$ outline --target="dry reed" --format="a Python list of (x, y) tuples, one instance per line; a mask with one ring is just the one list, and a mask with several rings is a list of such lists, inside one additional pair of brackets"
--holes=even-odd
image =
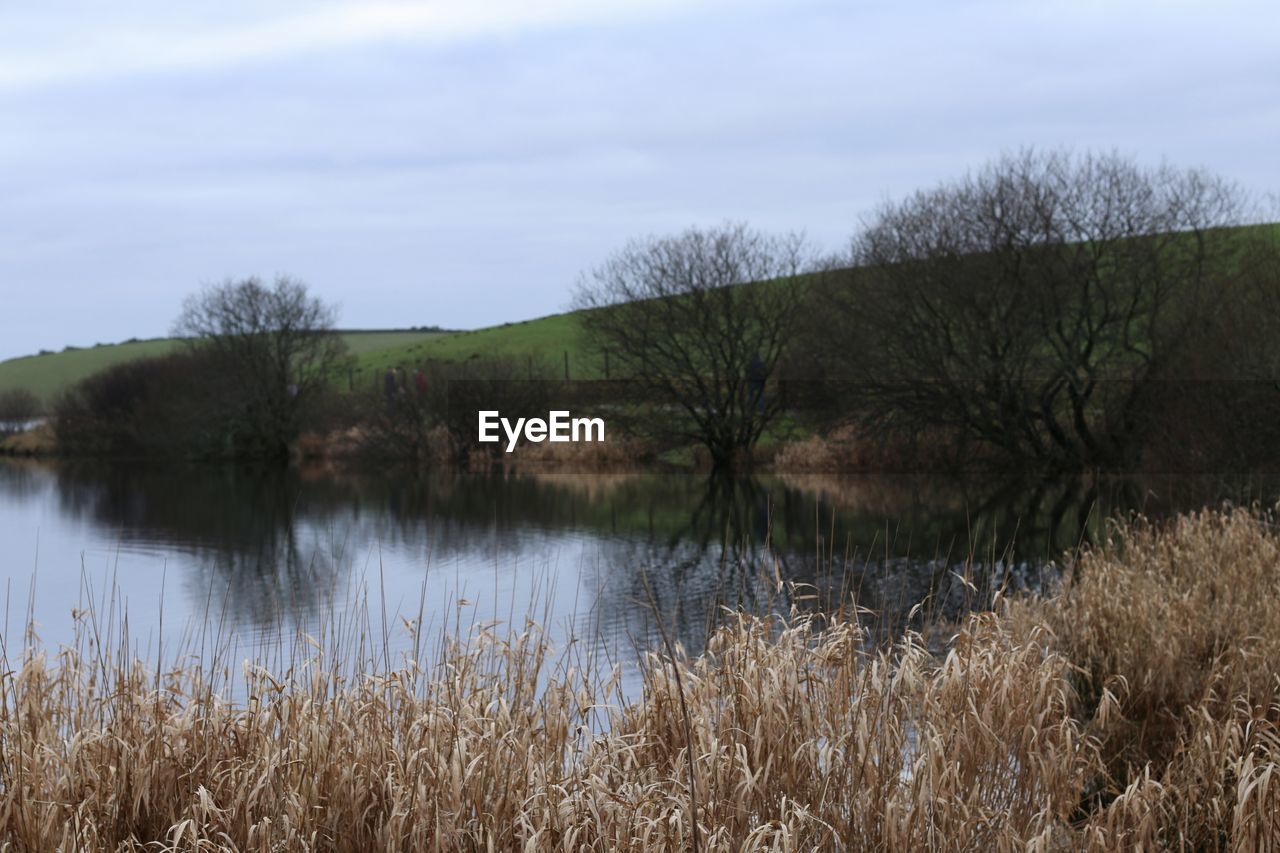
[(1280, 844), (1280, 709), (1276, 701), (1280, 619), (1272, 605), (1280, 586), (1280, 539), (1266, 514), (1226, 511), (1185, 516), (1162, 528), (1138, 523), (1081, 557), (1061, 593), (1043, 600), (1004, 602), (967, 620), (941, 657), (910, 634), (891, 648), (872, 648), (855, 622), (794, 614), (785, 624), (733, 614), (695, 660), (675, 649), (643, 659), (643, 696), (623, 702), (617, 668), (604, 668), (577, 644), (556, 658), (532, 623), (509, 632), (482, 625), (430, 655), (383, 667), (322, 637), (274, 673), (250, 665), (237, 672), (223, 651), (158, 671), (125, 655), (89, 614), (83, 641), (51, 658), (33, 640), (17, 661), (0, 664), (0, 845), (10, 850), (682, 850), (879, 850), (1272, 849)]
[(480, 471), (496, 462), (506, 467), (517, 467), (534, 471), (587, 472), (622, 472), (635, 471), (653, 455), (652, 449), (639, 440), (613, 434), (600, 441), (558, 442), (545, 441), (536, 443), (523, 441), (510, 453), (494, 453), (491, 447), (472, 447), (469, 454), (469, 467)]

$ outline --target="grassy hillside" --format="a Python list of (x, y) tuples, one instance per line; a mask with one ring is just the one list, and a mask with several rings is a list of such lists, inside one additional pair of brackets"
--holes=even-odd
[[(357, 363), (350, 378), (358, 387), (377, 381), (388, 367), (406, 367), (433, 360), (460, 361), (476, 357), (502, 355), (522, 359), (529, 357), (557, 376), (562, 375), (566, 353), (572, 379), (601, 378), (605, 374), (602, 357), (587, 352), (583, 344), (580, 326), (581, 312), (570, 312), (470, 331), (444, 332), (405, 330), (343, 332), (343, 336)], [(152, 339), (17, 358), (0, 362), (0, 392), (16, 387), (25, 387), (47, 399), (87, 375), (121, 361), (164, 353), (175, 345), (174, 339)], [(1280, 222), (1242, 227), (1243, 232), (1256, 228), (1280, 241)]]
[(357, 376), (367, 379), (379, 376), (389, 367), (402, 366), (407, 368), (418, 363), (434, 360), (460, 361), (472, 358), (499, 355), (520, 358), (530, 357), (560, 374), (563, 370), (565, 352), (569, 357), (569, 367), (572, 378), (592, 378), (603, 375), (603, 366), (599, 359), (589, 356), (582, 345), (580, 330), (580, 312), (572, 312), (470, 331), (443, 334), (429, 339), (367, 351), (358, 357)]
[[(86, 376), (115, 364), (139, 358), (161, 355), (173, 349), (178, 342), (170, 337), (114, 344), (105, 344), (83, 348), (68, 348), (60, 352), (15, 358), (0, 362), (0, 392), (14, 388), (27, 388), (46, 400), (51, 399), (63, 390)], [(349, 349), (359, 360), (382, 350), (400, 351), (437, 337), (447, 336), (452, 333), (407, 330), (363, 331), (341, 333)]]
[(61, 352), (16, 358), (0, 362), (0, 392), (14, 388), (26, 388), (48, 401), (71, 384), (95, 372), (115, 364), (139, 358), (161, 355), (170, 351), (176, 343), (173, 339), (164, 338), (114, 344), (107, 344), (79, 349), (68, 348)]

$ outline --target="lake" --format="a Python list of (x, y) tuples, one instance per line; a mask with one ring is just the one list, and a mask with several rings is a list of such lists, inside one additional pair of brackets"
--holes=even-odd
[(695, 653), (726, 607), (760, 613), (856, 605), (873, 638), (886, 639), (987, 602), (995, 589), (1036, 591), (1052, 581), (1062, 552), (1101, 534), (1109, 517), (1137, 511), (1156, 516), (1230, 495), (1274, 493), (1258, 484), (1182, 478), (1027, 484), (911, 476), (852, 477), (784, 476), (712, 480), (692, 474), (519, 474), (410, 476), (396, 473), (347, 473), (324, 468), (257, 469), (227, 466), (165, 466), (0, 460), (0, 535), (7, 649), (19, 649), (28, 616), (46, 647), (73, 642), (76, 608), (117, 624), (127, 611), (128, 644), (146, 659), (163, 648), (197, 648), (217, 635), (241, 656), (269, 663), (301, 632), (377, 637), (364, 652), (390, 656), (412, 648), (411, 624), (427, 638), (493, 620), (518, 627), (530, 615), (561, 644), (576, 636), (632, 671), (638, 650), (657, 648), (663, 632)]

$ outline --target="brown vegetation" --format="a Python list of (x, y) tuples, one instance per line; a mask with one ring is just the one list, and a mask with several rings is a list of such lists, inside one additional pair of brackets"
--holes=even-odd
[[(766, 464), (769, 469), (780, 473), (801, 474), (872, 473), (881, 474), (900, 473), (933, 473), (957, 469), (955, 462), (956, 447), (952, 438), (937, 430), (921, 429), (909, 435), (877, 435), (851, 422), (837, 422), (808, 435), (781, 443)], [(968, 470), (1000, 470), (988, 453), (984, 458), (981, 448), (971, 448), (964, 467)]]
[(1028, 605), (1015, 618), (1046, 626), (1054, 635), (1056, 649), (1073, 663), (1078, 715), (1094, 721), (1088, 731), (1096, 740), (1105, 772), (1097, 779), (1099, 799), (1118, 795), (1095, 820), (1095, 832), (1110, 833), (1120, 826), (1148, 842), (1190, 849), (1274, 849), (1280, 846), (1280, 631), (1280, 539), (1273, 516), (1237, 511), (1182, 516), (1163, 529), (1139, 522), (1079, 564), (1072, 589), (1057, 598)]
[(511, 465), (534, 470), (555, 470), (579, 472), (599, 472), (622, 471), (635, 469), (651, 454), (639, 440), (607, 435), (604, 441), (555, 443), (548, 442), (534, 443), (521, 442), (511, 454), (503, 454), (502, 461)]
[(56, 436), (53, 427), (48, 423), (41, 423), (33, 428), (10, 435), (0, 435), (0, 455), (21, 456), (51, 456), (57, 452)]
[(890, 649), (870, 649), (856, 622), (796, 616), (784, 626), (743, 616), (731, 619), (697, 660), (652, 656), (644, 664), (644, 696), (632, 705), (620, 701), (617, 681), (580, 650), (555, 660), (532, 625), (504, 635), (480, 627), (427, 663), (412, 657), (390, 671), (351, 663), (327, 642), (275, 674), (251, 667), (231, 686), (225, 659), (193, 660), (158, 676), (116, 650), (88, 646), (51, 657), (36, 650), (0, 667), (0, 844), (16, 849), (467, 850), (827, 849), (950, 850), (1272, 849), (1280, 843), (1280, 723), (1276, 661), (1280, 659), (1280, 539), (1270, 515), (1228, 511), (1187, 516), (1160, 530), (1138, 523), (1078, 560), (1063, 591), (1048, 600), (1002, 603), (964, 624), (943, 658), (910, 635)]

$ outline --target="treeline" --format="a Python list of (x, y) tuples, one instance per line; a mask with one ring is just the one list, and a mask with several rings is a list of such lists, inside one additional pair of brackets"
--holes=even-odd
[(1276, 464), (1280, 408), (1280, 233), (1275, 226), (1248, 226), (1256, 217), (1241, 189), (1202, 172), (1164, 167), (1148, 170), (1115, 156), (1077, 158), (1029, 153), (997, 162), (977, 174), (882, 208), (853, 241), (848, 270), (816, 289), (792, 368), (810, 378), (822, 378), (831, 413), (851, 417), (871, 439), (900, 444), (911, 435), (929, 434), (954, 458), (977, 457), (1005, 465), (1121, 469), (1140, 467), (1233, 468)]
[(878, 209), (838, 257), (816, 258), (797, 236), (775, 238), (736, 224), (633, 243), (583, 279), (577, 304), (594, 310), (583, 319), (589, 336), (669, 405), (660, 408), (659, 427), (704, 443), (718, 464), (731, 465), (773, 428), (798, 425), (823, 435), (839, 426), (853, 430), (865, 461), (869, 444), (899, 468), (938, 468), (1237, 470), (1280, 463), (1280, 231), (1263, 224), (1244, 190), (1200, 170), (1142, 167), (1120, 156), (1025, 152), (998, 160), (975, 174)]
[(283, 276), (270, 285), (254, 278), (211, 286), (187, 300), (173, 330), (185, 344), (172, 354), (115, 364), (78, 383), (52, 403), (52, 421), (59, 452), (72, 455), (214, 459), (284, 460), (299, 452), (358, 454), (371, 459), (419, 462), (465, 462), (472, 455), (477, 410), (489, 408), (525, 416), (545, 415), (556, 393), (563, 400), (564, 384), (550, 381), (555, 372), (531, 358), (498, 357), (416, 365), (419, 376), (393, 369), (372, 391), (341, 391), (353, 363), (334, 327), (337, 311), (310, 294), (303, 283)]
[(575, 295), (585, 346), (620, 378), (604, 383), (559, 383), (557, 366), (509, 356), (410, 366), (361, 394), (339, 394), (335, 380), (351, 365), (334, 330), (335, 312), (293, 280), (228, 282), (191, 297), (174, 329), (189, 345), (175, 355), (114, 367), (81, 383), (53, 407), (58, 442), (68, 452), (284, 457), (305, 431), (342, 435), (346, 449), (382, 457), (427, 461), (473, 457), (478, 408), (525, 416), (577, 405), (609, 413), (611, 428), (660, 448), (699, 445), (715, 468), (749, 464), (762, 440), (776, 445), (796, 436), (852, 435), (856, 450), (845, 463), (915, 469), (944, 467), (1030, 470), (1239, 470), (1280, 465), (1280, 229), (1263, 221), (1245, 190), (1200, 170), (1142, 166), (1122, 156), (1024, 152), (997, 160), (979, 171), (877, 209), (839, 255), (820, 257), (799, 235), (772, 235), (735, 223), (631, 242), (582, 276)]
[(341, 338), (333, 331), (336, 311), (308, 293), (304, 283), (282, 276), (271, 287), (256, 279), (218, 284), (188, 298), (173, 329), (186, 345), (174, 354), (119, 364), (88, 377), (59, 398), (53, 405), (53, 423), (60, 450), (81, 454), (245, 458), (284, 458), (305, 424), (323, 422), (332, 397), (331, 378), (347, 356)]

